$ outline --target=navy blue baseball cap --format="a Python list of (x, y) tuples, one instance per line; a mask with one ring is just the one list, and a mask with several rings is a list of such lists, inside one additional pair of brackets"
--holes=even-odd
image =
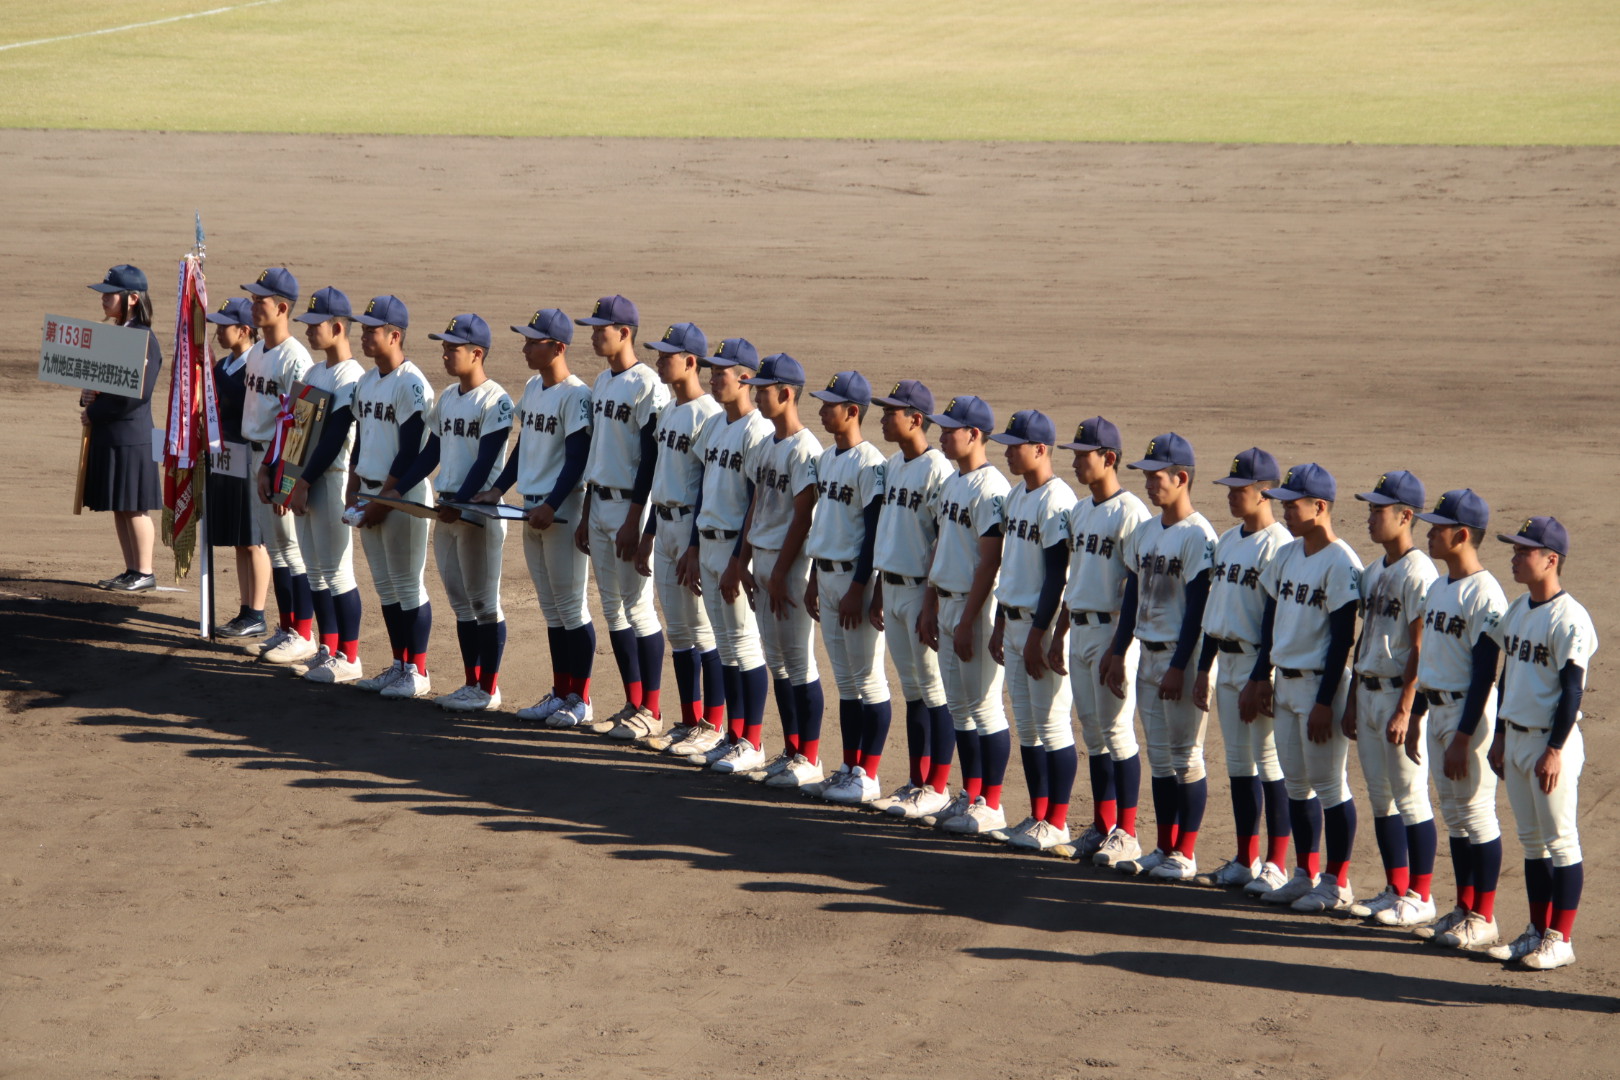
[(575, 320), (577, 324), (585, 326), (625, 325), (639, 327), (639, 314), (635, 304), (624, 296), (617, 294), (600, 298), (596, 303), (591, 316)]
[(959, 428), (968, 427), (975, 428), (983, 432), (990, 432), (994, 427), (994, 414), (990, 405), (978, 396), (964, 395), (951, 399), (943, 413), (929, 414), (929, 419), (943, 428)]
[(646, 347), (663, 353), (689, 353), (701, 358), (708, 353), (708, 344), (706, 336), (700, 328), (688, 321), (669, 326), (662, 338), (656, 342), (647, 343)]
[(1178, 434), (1171, 432), (1157, 436), (1151, 440), (1143, 459), (1130, 463), (1128, 468), (1146, 471), (1161, 471), (1171, 468), (1195, 468), (1195, 455), (1190, 442)]
[(486, 321), (476, 314), (461, 314), (452, 319), (444, 331), (440, 333), (432, 333), (428, 335), (431, 339), (439, 340), (455, 345), (470, 345), (483, 348), (487, 351), (491, 344), (491, 331)]
[(760, 367), (760, 360), (756, 347), (747, 338), (725, 338), (712, 356), (703, 359), (700, 363), (713, 367), (742, 366), (751, 371), (757, 372)]
[(1120, 452), (1122, 448), (1122, 438), (1119, 430), (1115, 424), (1103, 417), (1097, 416), (1082, 421), (1078, 427), (1073, 441), (1059, 444), (1061, 448), (1085, 452), (1105, 449)]
[(256, 296), (272, 296), (281, 297), (294, 302), (298, 300), (300, 295), (298, 280), (287, 268), (275, 267), (264, 270), (255, 282), (242, 285), (242, 289)]
[(770, 385), (783, 384), (802, 388), (805, 384), (805, 373), (803, 367), (795, 358), (785, 353), (770, 354), (762, 360), (756, 376), (742, 380), (747, 385)]
[(512, 325), (510, 329), (532, 340), (549, 340), (571, 345), (573, 336), (573, 322), (560, 309), (538, 309), (527, 324), (523, 326)]
[(1037, 410), (1020, 410), (1013, 414), (1005, 431), (990, 436), (990, 440), (1005, 445), (1039, 444), (1054, 445), (1056, 438), (1055, 427), (1049, 417)]
[(346, 294), (334, 287), (326, 287), (316, 291), (311, 297), (306, 311), (294, 317), (294, 321), (312, 325), (328, 321), (333, 318), (352, 318), (352, 309)]
[(409, 318), (407, 306), (400, 298), (390, 293), (372, 298), (363, 312), (354, 316), (355, 321), (370, 327), (389, 325), (404, 329), (408, 328)]
[(1569, 555), (1569, 538), (1567, 530), (1554, 516), (1533, 516), (1525, 520), (1516, 535), (1498, 534), (1498, 539), (1511, 544), (1535, 548), (1545, 548), (1565, 557)]
[(823, 390), (811, 392), (810, 396), (826, 402), (868, 405), (873, 401), (869, 380), (859, 372), (851, 370), (837, 373)]
[(109, 269), (103, 280), (88, 286), (92, 290), (105, 294), (136, 291), (143, 292), (148, 291), (148, 279), (142, 270), (129, 264), (120, 264)]
[(1240, 452), (1234, 457), (1227, 477), (1217, 478), (1214, 483), (1230, 487), (1243, 487), (1258, 483), (1273, 484), (1279, 482), (1282, 472), (1279, 462), (1272, 454), (1257, 447)]
[(886, 408), (900, 408), (917, 410), (925, 415), (931, 414), (936, 407), (934, 396), (926, 385), (917, 380), (905, 379), (896, 383), (888, 396), (873, 398), (873, 403)]
[(1406, 470), (1396, 470), (1382, 474), (1371, 492), (1355, 494), (1355, 499), (1377, 505), (1402, 505), (1419, 508), (1427, 504), (1424, 486), (1418, 477)]
[(1455, 489), (1444, 493), (1432, 511), (1415, 515), (1418, 519), (1434, 525), (1453, 526), (1457, 525), (1484, 530), (1488, 528), (1490, 515), (1489, 507), (1485, 500), (1471, 489)]
[(251, 302), (240, 296), (225, 301), (217, 312), (208, 314), (205, 319), (211, 323), (218, 325), (250, 327), (254, 325), (251, 316)]
[(1291, 501), (1303, 498), (1311, 498), (1332, 502), (1336, 501), (1336, 480), (1326, 469), (1315, 463), (1306, 463), (1291, 468), (1283, 479), (1281, 486), (1264, 490), (1265, 497), (1283, 501)]

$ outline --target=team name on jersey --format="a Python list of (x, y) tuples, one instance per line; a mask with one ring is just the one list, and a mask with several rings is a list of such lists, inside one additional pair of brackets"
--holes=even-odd
[(1364, 618), (1381, 617), (1388, 618), (1392, 620), (1398, 619), (1403, 609), (1402, 600), (1397, 596), (1375, 596), (1363, 601), (1362, 612)]
[(691, 445), (691, 436), (669, 428), (665, 428), (658, 431), (655, 440), (657, 444), (681, 453), (689, 452)]
[(259, 375), (248, 373), (245, 377), (245, 384), (248, 389), (263, 395), (277, 396), (282, 392), (278, 381)]
[(973, 528), (972, 513), (971, 515), (972, 505), (954, 501), (940, 503), (940, 518), (945, 521), (969, 529)]
[[(1425, 613), (1423, 624), (1424, 630), (1431, 630), (1436, 633), (1443, 633), (1461, 640), (1467, 631), (1467, 622), (1461, 615), (1454, 613), (1449, 614), (1442, 610), (1432, 609)], [(1487, 621), (1487, 629), (1497, 623), (1498, 617), (1492, 614)]]
[(915, 511), (919, 509), (925, 496), (923, 492), (917, 491), (910, 491), (905, 488), (889, 489), (885, 495), (885, 506), (898, 506)]
[(1505, 640), (1506, 647), (1504, 652), (1507, 659), (1546, 667), (1550, 666), (1552, 656), (1550, 647), (1544, 644), (1536, 644), (1529, 639), (1509, 634)]
[(477, 419), (471, 420), (465, 420), (461, 418), (445, 418), (441, 425), (441, 436), (467, 437), (475, 439), (479, 438), (481, 427), (481, 421)]
[(790, 471), (779, 471), (773, 467), (765, 472), (761, 486), (767, 489), (773, 489), (780, 492), (787, 492), (791, 481)]
[(372, 401), (360, 401), (355, 404), (359, 419), (372, 419), (388, 423), (397, 423), (395, 404)]
[[(817, 486), (820, 498), (850, 506), (856, 500), (857, 490), (851, 485), (825, 481), (818, 481)], [(785, 490), (785, 483), (781, 488)]]
[(1326, 590), (1320, 587), (1312, 589), (1303, 583), (1296, 584), (1291, 581), (1284, 581), (1279, 588), (1278, 603), (1292, 602), (1300, 606), (1307, 606), (1325, 610), (1326, 602)]
[(598, 417), (627, 423), (631, 421), (633, 414), (633, 404), (626, 402), (614, 402), (607, 400), (595, 400), (593, 404), (593, 410)]
[(520, 412), (520, 428), (542, 434), (552, 435), (557, 433), (561, 421), (557, 415), (537, 412)]
[(1245, 567), (1236, 561), (1228, 563), (1218, 563), (1214, 568), (1211, 580), (1213, 582), (1222, 580), (1254, 590), (1259, 589), (1260, 571), (1257, 567)]
[[(1069, 542), (1071, 551), (1099, 555), (1104, 559), (1111, 558), (1117, 544), (1116, 538), (1098, 533), (1073, 535)], [(1180, 560), (1175, 560), (1178, 566), (1178, 574)]]
[(743, 463), (744, 455), (743, 451), (726, 448), (709, 447), (705, 453), (705, 467), (712, 466), (740, 473)]
[(1037, 522), (1022, 519), (1009, 523), (1008, 536), (1018, 540), (1024, 540), (1040, 546), (1040, 527)]

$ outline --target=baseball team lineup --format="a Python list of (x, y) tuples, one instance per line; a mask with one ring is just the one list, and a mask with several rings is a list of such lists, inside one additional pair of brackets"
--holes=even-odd
[[(514, 326), (530, 376), (516, 397), (485, 371), (496, 334), (481, 315), (461, 313), (427, 336), (442, 348), (443, 387), (405, 356), (412, 320), (405, 300), (385, 293), (358, 307), (333, 286), (304, 295), (290, 270), (273, 266), (215, 312), (222, 429), (248, 447), (247, 479), (208, 485), (214, 545), (236, 547), (242, 608), (219, 632), (306, 679), (471, 713), (499, 710), (507, 633), (500, 589), (509, 500), (546, 627), (552, 688), (517, 719), (635, 743), (709, 770), (1159, 881), (1230, 889), (1302, 913), (1335, 913), (1534, 970), (1568, 966), (1583, 880), (1577, 821), (1582, 692), (1598, 639), (1587, 611), (1560, 586), (1571, 537), (1555, 516), (1534, 516), (1494, 534), (1504, 558), (1492, 558), (1490, 506), (1470, 487), (1434, 495), (1412, 471), (1392, 468), (1356, 493), (1377, 558), (1366, 565), (1332, 524), (1340, 482), (1314, 461), (1287, 466), (1259, 446), (1237, 451), (1219, 476), (1200, 476), (1192, 443), (1173, 431), (1130, 443), (1105, 416), (1088, 417), (1065, 442), (1047, 413), (1025, 408), (1005, 416), (979, 395), (937, 396), (921, 378), (902, 379), (883, 395), (856, 369), (811, 379), (797, 359), (679, 322), (643, 343), (639, 309), (623, 295), (603, 296), (585, 318), (546, 307)], [(295, 387), (329, 392), (331, 415), (282, 506), (271, 496)], [(1204, 742), (1211, 708), (1220, 722), (1237, 848), (1215, 869), (1197, 844), (1210, 801)], [(1503, 782), (1523, 852), (1527, 926), (1517, 937), (1498, 924), (1495, 902), (1503, 861), (1497, 782)], [(429, 544), (455, 620), (462, 678), (436, 697), (428, 663), (434, 619), (425, 578)], [(1360, 822), (1348, 773), (1352, 748), (1363, 775), (1385, 886), (1356, 891), (1349, 877)], [(392, 657), (366, 671), (359, 650), (365, 606), (354, 568), (354, 537), (364, 550)], [(623, 694), (611, 715), (592, 698), (598, 633), (586, 595), (593, 574)], [(821, 754), (826, 699), (815, 648), (819, 631), (838, 699), (839, 760)], [(882, 771), (893, 713), (886, 663), (899, 675), (908, 763)], [(126, 265), (92, 288), (126, 298), (105, 308), (122, 322), (148, 298)], [(1001, 801), (1015, 737), (1031, 815), (1009, 825)], [(1456, 902), (1437, 907), (1433, 879), (1440, 846), (1430, 779), (1448, 839)], [(102, 586), (132, 592), (152, 587), (150, 551), (135, 557), (119, 523), (129, 567)], [(604, 368), (589, 385), (569, 365), (578, 326)], [(1092, 818), (1070, 825), (1083, 744)], [(1144, 746), (1154, 834), (1138, 832)], [(1198, 510), (1211, 485), (1225, 496), (1224, 528)], [(767, 701), (782, 720), (779, 749), (767, 751)], [(670, 709), (661, 692), (667, 652), (678, 700)], [(280, 624), (266, 637), (266, 593), (274, 592)], [(1121, 482), (1140, 472), (1145, 501)], [(1510, 601), (1495, 570), (1523, 589)], [(874, 404), (881, 449), (866, 433)], [(995, 442), (1013, 481), (990, 462)]]

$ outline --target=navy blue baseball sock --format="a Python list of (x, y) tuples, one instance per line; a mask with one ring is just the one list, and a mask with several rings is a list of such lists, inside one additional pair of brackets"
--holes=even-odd
[(1048, 808), (1049, 792), (1046, 753), (1041, 746), (1024, 746), (1020, 744), (1019, 750), (1031, 804), (1031, 816), (1038, 820), (1044, 820)]
[(930, 731), (926, 708), (921, 699), (905, 701), (905, 720), (910, 768), (910, 781), (913, 785), (920, 786), (925, 783), (931, 762)]
[(1322, 810), (1319, 798), (1314, 797), (1307, 799), (1289, 799), (1289, 806), (1297, 866), (1306, 870), (1314, 877), (1321, 873), (1321, 852), (1320, 848), (1323, 826)]
[(1000, 810), (1006, 771), (1011, 757), (1011, 734), (1007, 728), (992, 734), (979, 734), (979, 744), (983, 775), (982, 795), (989, 809)]
[(1140, 753), (1113, 762), (1114, 779), (1118, 813), (1118, 827), (1133, 837), (1137, 835), (1136, 826), (1140, 791), (1141, 767)]
[(1207, 806), (1208, 785), (1206, 777), (1193, 781), (1177, 783), (1177, 835), (1175, 849), (1188, 858), (1194, 857), (1197, 838)]
[(661, 717), (661, 683), (665, 650), (665, 636), (661, 630), (649, 635), (635, 637), (635, 644), (641, 684), (641, 698), (639, 704), (657, 717)]
[(1401, 817), (1397, 814), (1374, 818), (1374, 833), (1389, 887), (1399, 896), (1408, 891), (1410, 880), (1410, 870), (1406, 828)]
[(1472, 910), (1488, 921), (1494, 920), (1494, 905), (1503, 857), (1502, 839), (1498, 837), (1492, 841), (1470, 844), (1470, 855), (1474, 888), (1474, 904)]
[(477, 661), (479, 674), (477, 683), (485, 693), (493, 695), (498, 687), (498, 678), (507, 637), (507, 623), (502, 620), (494, 623), (476, 624)]
[(1559, 932), (1567, 941), (1572, 940), (1572, 929), (1577, 913), (1584, 883), (1583, 863), (1578, 862), (1564, 867), (1553, 866), (1553, 895), (1549, 929)]
[(784, 744), (791, 750), (798, 752), (799, 728), (797, 712), (791, 681), (786, 678), (772, 680), (774, 700), (778, 710), (784, 734)]
[(821, 683), (819, 679), (793, 687), (794, 704), (798, 723), (798, 743), (797, 752), (802, 755), (812, 764), (818, 764), (824, 708), (824, 696)]
[(332, 593), (324, 589), (311, 589), (311, 606), (320, 644), (326, 647), (329, 655), (336, 655), (338, 650), (338, 632), (335, 608)]
[(431, 601), (424, 601), (419, 607), (402, 611), (402, 624), (409, 623), (407, 663), (416, 665), (418, 674), (427, 676), (427, 653), (433, 624)]
[(724, 728), (726, 722), (727, 686), (718, 648), (698, 652), (699, 670), (701, 674), (702, 719), (718, 730)]
[(1430, 900), (1432, 896), (1432, 881), (1437, 852), (1438, 837), (1435, 822), (1432, 817), (1424, 821), (1405, 827), (1409, 866), (1409, 878), (1408, 889), (1423, 900)]
[(858, 699), (839, 699), (839, 719), (843, 764), (851, 769), (860, 764), (861, 754), (863, 707)]
[(892, 722), (892, 707), (890, 701), (886, 701), (861, 705), (860, 765), (868, 776), (876, 776), (883, 755)]
[(955, 735), (956, 748), (959, 760), (963, 788), (970, 800), (978, 798), (983, 792), (983, 766), (981, 758), (981, 739), (977, 728), (968, 730), (956, 730)]
[(279, 615), (279, 625), (284, 629), (291, 629), (295, 617), (292, 588), (292, 570), (287, 567), (272, 567), (271, 575), (272, 581), (272, 590), (277, 604)]
[(1078, 769), (1078, 752), (1073, 744), (1066, 747), (1049, 750), (1043, 748), (1047, 778), (1047, 808), (1044, 820), (1054, 827), (1061, 830), (1067, 828), (1068, 810)]
[(355, 588), (333, 597), (339, 641), (339, 650), (347, 661), (353, 663), (358, 661), (358, 647), (362, 621), (362, 606), (359, 589)]
[(1541, 934), (1549, 928), (1553, 906), (1555, 872), (1550, 858), (1525, 859), (1525, 886), (1530, 912), (1530, 921)]
[(1261, 783), (1264, 794), (1267, 846), (1266, 860), (1280, 868), (1286, 866), (1287, 854), (1292, 832), (1290, 804), (1285, 780), (1277, 779)]
[(1117, 824), (1117, 808), (1112, 761), (1107, 752), (1099, 754), (1088, 755), (1087, 763), (1094, 808), (1093, 826), (1106, 835)]
[(760, 666), (740, 672), (744, 703), (744, 737), (756, 748), (762, 747), (765, 708), (771, 680), (766, 665)]
[(464, 620), (458, 619), (456, 623), (457, 642), (464, 667), (464, 685), (477, 685), (479, 681), (479, 656), (478, 625), (476, 620)]
[(1457, 906), (1467, 910), (1473, 910), (1474, 896), (1473, 865), (1469, 840), (1465, 837), (1450, 836), (1448, 842), (1457, 890)]
[(1348, 882), (1348, 867), (1352, 856), (1357, 824), (1357, 812), (1353, 799), (1348, 799), (1337, 805), (1323, 810), (1326, 850), (1325, 872), (1334, 876), (1342, 889)]
[(642, 675), (634, 630), (627, 627), (622, 629), (609, 631), (610, 647), (615, 659), (628, 704), (638, 707), (642, 701)]
[(1245, 866), (1251, 866), (1259, 859), (1259, 829), (1264, 797), (1264, 788), (1258, 775), (1230, 777), (1230, 796), (1234, 819), (1237, 844), (1236, 861)]
[(699, 721), (698, 713), (700, 706), (698, 683), (701, 677), (699, 650), (695, 647), (670, 650), (669, 655), (676, 681), (678, 698), (681, 716), (680, 723), (693, 726)]
[(1167, 777), (1150, 776), (1150, 793), (1156, 820), (1157, 841), (1155, 846), (1159, 850), (1167, 853), (1175, 848), (1179, 826), (1179, 803), (1176, 778), (1172, 775)]

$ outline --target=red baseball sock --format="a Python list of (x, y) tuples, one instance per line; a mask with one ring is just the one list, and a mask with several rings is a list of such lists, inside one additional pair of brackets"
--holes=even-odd
[(1178, 830), (1175, 850), (1190, 859), (1194, 857), (1198, 831), (1192, 830)]
[(1000, 810), (1003, 785), (985, 785), (982, 789), (982, 796), (985, 800), (988, 808), (994, 810)]
[(1553, 912), (1550, 900), (1539, 904), (1531, 904), (1530, 909), (1531, 921), (1539, 933), (1544, 934), (1551, 924)]
[(1299, 865), (1306, 870), (1313, 878), (1321, 874), (1321, 852), (1307, 852), (1302, 855)]
[(1494, 906), (1496, 895), (1496, 890), (1484, 891), (1475, 889), (1475, 895), (1474, 906), (1470, 909), (1489, 922), (1494, 919)]
[(1104, 800), (1096, 803), (1095, 808), (1094, 824), (1101, 833), (1108, 834), (1116, 825), (1118, 817), (1117, 800)]
[(812, 740), (800, 740), (798, 752), (812, 765), (819, 764), (819, 738)]
[(717, 730), (721, 730), (728, 725), (725, 708), (722, 704), (703, 710), (703, 718), (706, 723)]
[(592, 680), (589, 676), (581, 678), (576, 676), (574, 688), (572, 692), (578, 694), (584, 702), (591, 703), (590, 685)]
[(322, 633), (320, 636), (320, 645), (326, 648), (329, 656), (334, 656), (338, 655), (339, 647), (338, 635), (335, 633), (330, 634)]
[(846, 746), (843, 751), (842, 755), (843, 759), (843, 764), (852, 769), (861, 763), (861, 752), (858, 746)]
[(339, 650), (345, 659), (350, 663), (354, 663), (358, 662), (358, 640), (354, 641), (345, 641), (340, 643)]
[(397, 649), (392, 650), (392, 654), (395, 660), (403, 664), (409, 662), (407, 648), (402, 647)]
[(882, 754), (861, 754), (856, 763), (860, 766), (869, 777), (877, 777)]
[(982, 795), (984, 788), (982, 777), (971, 777), (963, 779), (963, 790), (971, 803)]
[(1328, 874), (1335, 878), (1338, 884), (1342, 889), (1347, 883), (1349, 860), (1328, 864), (1326, 871)]
[(1118, 827), (1128, 835), (1136, 837), (1137, 807), (1120, 808)]
[(949, 781), (952, 768), (950, 764), (934, 764), (930, 769), (926, 784), (936, 792), (944, 793), (948, 791)]
[(1290, 837), (1286, 834), (1275, 836), (1268, 836), (1266, 860), (1279, 867), (1285, 866), (1287, 861)]
[(486, 673), (480, 668), (479, 675), (478, 684), (481, 690), (487, 694), (493, 695), (497, 689), (499, 673), (498, 671), (491, 671)]
[(1236, 861), (1245, 866), (1252, 866), (1254, 862), (1258, 860), (1259, 854), (1260, 839), (1258, 835), (1238, 837)]
[(795, 754), (799, 753), (801, 744), (800, 737), (797, 733), (784, 733), (784, 745), (788, 752)]
[(1069, 808), (1069, 803), (1053, 803), (1049, 802), (1044, 820), (1054, 827), (1061, 830), (1066, 828)]
[(1177, 827), (1173, 824), (1159, 823), (1157, 827), (1157, 848), (1167, 853), (1176, 848), (1177, 836)]
[(1548, 928), (1557, 931), (1568, 941), (1572, 940), (1572, 928), (1577, 915), (1577, 909), (1563, 910), (1555, 910), (1551, 911)]
[(699, 711), (701, 703), (696, 701), (688, 702), (683, 700), (680, 704), (681, 717), (680, 723), (687, 726), (695, 726), (699, 721)]
[(1031, 815), (1038, 820), (1044, 820), (1047, 814), (1049, 801), (1049, 797), (1043, 796), (1031, 800)]
[(661, 688), (648, 691), (644, 689), (640, 704), (656, 717), (661, 717)]
[(1411, 875), (1409, 865), (1390, 868), (1387, 873), (1388, 884), (1397, 896), (1404, 896), (1410, 888)]
[(306, 640), (313, 640), (314, 628), (314, 620), (312, 616), (311, 618), (294, 618), (292, 627), (295, 633)]
[(464, 665), (464, 685), (478, 685), (480, 681), (480, 669), (477, 665), (471, 666)]
[(631, 683), (625, 683), (625, 693), (627, 704), (638, 707), (642, 705), (643, 691), (643, 684), (638, 681)]
[(1408, 887), (1409, 891), (1416, 893), (1420, 899), (1427, 901), (1431, 899), (1432, 880), (1433, 874), (1426, 874), (1412, 875)]
[(913, 755), (910, 759), (911, 770), (910, 775), (910, 782), (916, 786), (920, 786), (926, 782), (926, 778), (931, 767), (931, 757)]
[(1474, 886), (1458, 886), (1457, 906), (1470, 911), (1474, 910), (1475, 894)]
[(763, 736), (763, 724), (757, 725), (745, 725), (742, 736), (756, 749), (762, 748)]
[(744, 737), (744, 732), (746, 720), (744, 716), (736, 716), (728, 719), (726, 723), (726, 730), (729, 737), (729, 741), (734, 742)]
[(406, 662), (415, 666), (419, 675), (427, 675), (427, 656), (426, 652), (408, 654)]

